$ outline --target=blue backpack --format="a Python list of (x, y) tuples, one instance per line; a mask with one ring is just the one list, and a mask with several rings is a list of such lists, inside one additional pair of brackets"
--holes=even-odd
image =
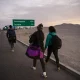
[(16, 36), (15, 31), (12, 29), (13, 30), (9, 29), (8, 32), (9, 37)]
[(7, 32), (7, 36), (10, 43), (11, 42), (16, 43), (16, 35), (14, 30), (13, 29), (9, 29)]

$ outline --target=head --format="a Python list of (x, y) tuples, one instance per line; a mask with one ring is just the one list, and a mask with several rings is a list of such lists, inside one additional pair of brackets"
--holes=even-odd
[(10, 30), (12, 27), (12, 25), (9, 25)]
[(49, 32), (55, 32), (56, 34), (56, 28), (55, 30), (54, 26), (49, 26)]
[(42, 30), (43, 28), (43, 24), (42, 23), (37, 26), (37, 30)]

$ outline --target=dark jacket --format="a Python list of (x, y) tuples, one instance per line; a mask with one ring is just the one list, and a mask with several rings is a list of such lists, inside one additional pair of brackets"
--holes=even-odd
[(14, 29), (8, 29), (6, 35), (9, 41), (9, 42), (16, 43), (16, 34)]
[(8, 29), (7, 32), (6, 36), (9, 37), (17, 36), (16, 35), (15, 30), (13, 29)]
[(29, 43), (33, 44), (32, 45), (40, 47), (43, 52), (44, 50), (44, 34), (41, 30), (39, 31), (34, 32), (30, 37), (29, 42)]

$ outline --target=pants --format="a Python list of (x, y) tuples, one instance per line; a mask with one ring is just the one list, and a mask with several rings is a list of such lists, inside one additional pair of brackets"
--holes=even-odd
[(53, 49), (52, 46), (48, 46), (47, 52), (47, 56), (45, 61), (48, 62), (48, 61), (50, 57), (52, 52), (53, 52), (54, 56), (56, 60), (56, 64), (58, 68), (59, 66), (59, 62), (58, 53), (58, 49)]
[(12, 50), (14, 47), (14, 43), (10, 41), (9, 42), (9, 43), (11, 47)]
[(12, 50), (14, 47), (14, 42), (17, 40), (13, 38), (15, 37), (9, 37), (8, 40)]
[(14, 47), (14, 43), (10, 43), (11, 45), (11, 49), (15, 48)]
[[(40, 59), (41, 64), (43, 72), (45, 72), (45, 65), (43, 57), (42, 59)], [(36, 65), (37, 59), (33, 59), (33, 66), (36, 67)]]
[[(40, 60), (43, 72), (45, 72), (45, 66), (44, 59), (42, 57)], [(44, 46), (43, 41), (40, 45), (41, 50), (44, 54)], [(36, 66), (37, 59), (33, 59), (33, 67), (37, 67)]]

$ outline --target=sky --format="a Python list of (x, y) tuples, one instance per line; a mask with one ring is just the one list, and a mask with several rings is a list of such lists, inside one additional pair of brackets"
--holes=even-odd
[(35, 26), (39, 24), (39, 23), (43, 23), (44, 26), (59, 25), (57, 24), (67, 23), (80, 24), (80, 0), (0, 0), (0, 28), (5, 26), (8, 25), (12, 24), (12, 20), (15, 19), (34, 19), (35, 21)]

